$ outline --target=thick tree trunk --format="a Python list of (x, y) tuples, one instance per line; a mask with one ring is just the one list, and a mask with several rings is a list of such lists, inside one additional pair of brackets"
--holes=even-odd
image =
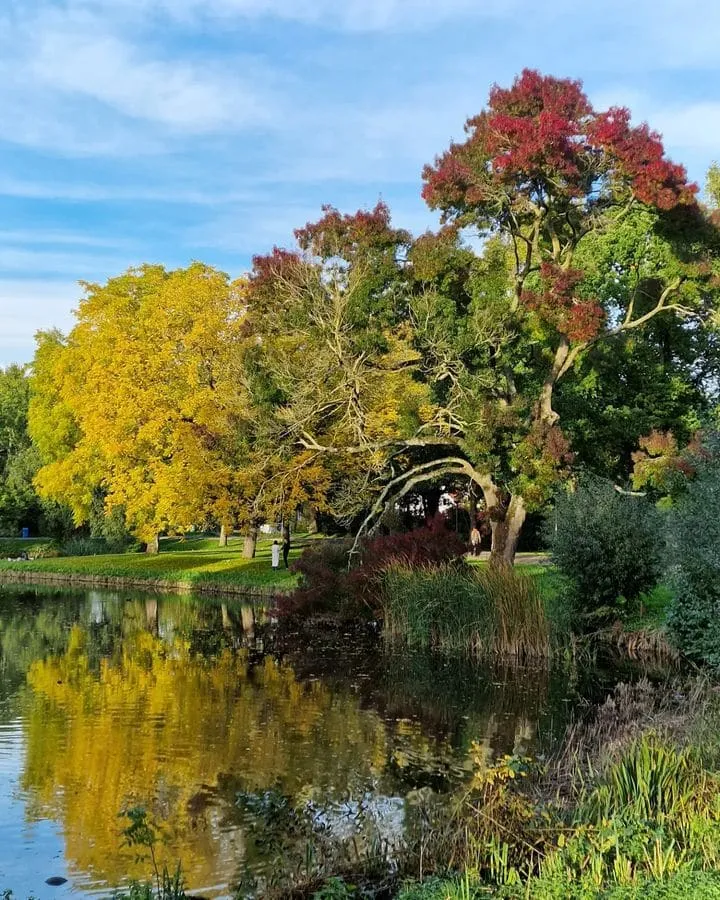
[(308, 521), (308, 534), (314, 534), (319, 533), (320, 529), (320, 514), (316, 509), (312, 507), (308, 509), (307, 523)]
[(219, 547), (227, 547), (228, 543), (228, 534), (229, 530), (224, 523), (221, 526), (219, 540)]
[(512, 496), (506, 509), (496, 508), (490, 511), (491, 520), (492, 538), (490, 561), (491, 565), (513, 565), (520, 535), (526, 516), (526, 508), (522, 497)]
[(244, 535), (244, 539), (242, 557), (248, 559), (252, 559), (256, 556), (257, 534), (257, 530), (253, 528), (249, 533)]
[(159, 553), (160, 546), (159, 543), (160, 536), (157, 534), (146, 543), (146, 553), (151, 554), (155, 554)]
[(441, 492), (439, 488), (428, 488), (423, 491), (422, 496), (424, 507), (425, 517), (428, 521), (433, 519), (438, 514)]

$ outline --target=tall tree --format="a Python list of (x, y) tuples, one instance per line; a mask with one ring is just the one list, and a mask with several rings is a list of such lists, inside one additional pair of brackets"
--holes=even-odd
[(170, 529), (182, 531), (210, 516), (230, 525), (241, 498), (237, 483), (236, 432), (244, 410), (239, 366), (242, 358), (244, 301), (242, 283), (231, 284), (226, 275), (196, 262), (188, 268), (169, 272), (159, 266), (142, 266), (102, 285), (88, 283), (77, 313), (78, 322), (65, 340), (56, 334), (42, 337), (36, 354), (30, 429), (45, 463), (35, 479), (42, 495), (64, 500), (72, 507), (77, 525), (88, 520), (98, 488), (104, 492), (108, 509), (122, 506), (130, 529), (156, 552), (159, 532)]
[[(626, 109), (595, 112), (578, 83), (524, 71), (509, 89), (493, 87), (487, 109), (467, 123), (468, 140), (452, 146), (424, 171), (424, 199), (443, 214), (444, 228), (415, 242), (391, 227), (386, 207), (345, 217), (330, 209), (320, 222), (297, 232), (299, 250), (257, 259), (249, 301), (261, 331), (276, 327), (275, 338), (261, 347), (277, 388), (276, 417), (284, 437), (313, 452), (338, 454), (364, 487), (363, 501), (371, 510), (363, 525), (370, 528), (383, 508), (419, 484), (451, 475), (468, 477), (482, 491), (493, 531), (493, 559), (511, 563), (527, 510), (541, 506), (575, 458), (568, 427), (562, 428), (559, 390), (590, 366), (599, 374), (604, 347), (614, 347), (613, 365), (619, 372), (650, 325), (674, 317), (686, 324), (666, 332), (664, 341), (689, 340), (711, 313), (717, 288), (717, 232), (698, 205), (683, 168), (666, 160), (660, 138), (646, 126), (632, 126)], [(480, 254), (473, 253), (460, 239), (469, 228), (482, 238)], [(564, 409), (573, 406), (569, 389)]]

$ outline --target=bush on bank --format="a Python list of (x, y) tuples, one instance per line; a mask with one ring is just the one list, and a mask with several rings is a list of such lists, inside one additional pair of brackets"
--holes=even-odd
[(465, 543), (457, 533), (450, 529), (444, 516), (438, 515), (422, 528), (380, 536), (362, 541), (354, 559), (351, 553), (353, 541), (349, 539), (330, 539), (306, 549), (299, 560), (293, 564), (292, 570), (300, 575), (300, 585), (292, 596), (281, 600), (279, 610), (281, 614), (303, 616), (328, 614), (346, 618), (379, 616), (381, 610), (378, 600), (378, 586), (385, 568), (395, 563), (401, 563), (409, 567), (428, 567), (441, 565), (461, 558), (467, 549)]
[(656, 585), (662, 573), (665, 561), (665, 531), (663, 515), (647, 498), (620, 494), (612, 484), (596, 478), (584, 477), (573, 492), (559, 495), (546, 527), (546, 535), (555, 565), (569, 580), (571, 586), (569, 599), (588, 629), (627, 615), (640, 595)]
[(673, 596), (668, 617), (668, 626), (671, 637), (679, 649), (692, 659), (709, 664), (715, 668), (720, 668), (720, 463), (713, 461), (705, 465), (672, 510), (669, 521), (669, 542), (670, 584)]

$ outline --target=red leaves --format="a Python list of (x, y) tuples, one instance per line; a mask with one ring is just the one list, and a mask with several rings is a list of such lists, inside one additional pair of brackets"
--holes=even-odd
[(275, 246), (270, 254), (253, 256), (253, 267), (250, 277), (251, 284), (258, 287), (280, 276), (290, 274), (300, 263), (300, 256), (295, 252), (286, 250)]
[(390, 209), (382, 200), (371, 211), (361, 210), (353, 214), (342, 214), (332, 206), (326, 205), (322, 207), (324, 214), (317, 223), (308, 223), (302, 228), (296, 229), (294, 234), (301, 249), (321, 258), (326, 259), (337, 256), (348, 257), (360, 251), (384, 251), (395, 248), (399, 245), (409, 243), (411, 237), (404, 230), (392, 228), (390, 222)]
[(552, 326), (571, 341), (584, 342), (596, 337), (605, 322), (606, 314), (602, 307), (594, 301), (579, 297), (576, 290), (583, 278), (582, 270), (570, 268), (565, 269), (551, 262), (544, 262), (541, 266), (541, 291), (524, 290), (521, 298), (526, 307), (536, 312), (542, 320)]
[[(594, 203), (599, 186), (605, 185), (607, 197), (631, 194), (641, 202), (666, 211), (680, 204), (693, 204), (697, 186), (687, 183), (685, 169), (665, 159), (661, 138), (646, 125), (631, 127), (629, 111), (617, 107), (601, 113), (594, 112), (578, 81), (545, 76), (534, 70), (524, 70), (508, 90), (495, 86), (490, 91), (488, 109), (467, 121), (468, 140), (463, 144), (455, 144), (431, 166), (425, 166), (423, 196), (432, 207), (442, 209), (449, 218), (466, 213), (471, 206), (482, 207), (509, 188), (508, 205), (512, 206), (523, 197), (536, 204), (539, 196), (552, 195), (556, 208), (583, 197), (586, 203)], [(492, 218), (491, 210), (477, 209), (482, 217)]]
[(606, 313), (600, 305), (591, 301), (577, 302), (568, 313), (564, 331), (570, 341), (583, 342), (593, 339), (598, 335), (605, 321)]
[(630, 126), (630, 112), (624, 108), (613, 107), (606, 112), (596, 114), (588, 127), (588, 138), (590, 142), (608, 153), (622, 176), (629, 180), (634, 195), (639, 201), (663, 210), (669, 210), (680, 204), (692, 204), (697, 190), (697, 185), (688, 184), (686, 172), (683, 166), (675, 164), (664, 158), (664, 150), (660, 135), (645, 124), (635, 127)]

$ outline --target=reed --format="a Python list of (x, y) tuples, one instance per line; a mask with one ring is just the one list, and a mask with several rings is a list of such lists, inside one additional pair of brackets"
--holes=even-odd
[(379, 579), (385, 629), (388, 638), (402, 640), (410, 646), (462, 653), (478, 658), (493, 657), (515, 660), (547, 658), (551, 655), (550, 631), (541, 594), (533, 578), (508, 568), (489, 568), (479, 569), (453, 564), (434, 567), (412, 567), (397, 561), (386, 568)]

